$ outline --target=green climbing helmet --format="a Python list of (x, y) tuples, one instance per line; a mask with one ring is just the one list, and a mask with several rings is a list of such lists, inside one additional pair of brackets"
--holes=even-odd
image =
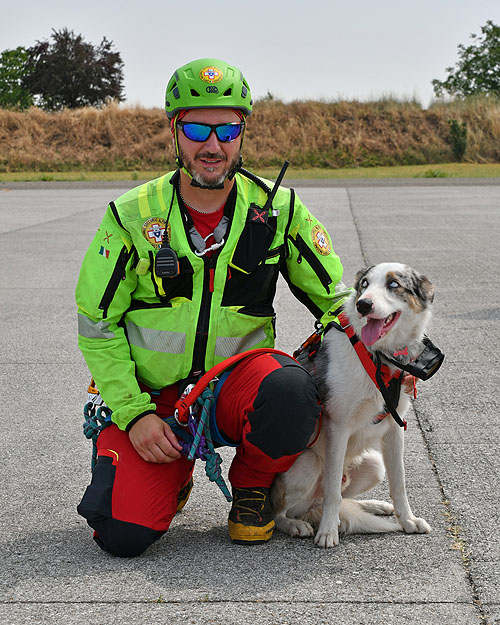
[(238, 68), (218, 59), (206, 58), (190, 62), (175, 71), (166, 88), (165, 107), (168, 118), (172, 119), (181, 109), (224, 107), (242, 110), (247, 115), (251, 114), (252, 104), (250, 89), (242, 73)]

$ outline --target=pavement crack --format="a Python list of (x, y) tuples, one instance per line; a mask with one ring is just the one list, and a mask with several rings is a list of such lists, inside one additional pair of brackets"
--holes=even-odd
[(480, 620), (481, 625), (492, 625), (489, 615), (481, 598), (479, 590), (474, 578), (471, 568), (471, 558), (470, 560), (471, 549), (461, 527), (458, 522), (457, 518), (450, 500), (446, 495), (443, 480), (442, 480), (432, 452), (432, 445), (429, 434), (433, 431), (430, 422), (420, 413), (414, 401), (413, 406), (418, 426), (420, 430), (427, 452), (431, 465), (432, 470), (436, 478), (441, 493), (442, 501), (444, 508), (444, 516), (448, 525), (447, 529), (451, 542), (451, 549), (460, 552), (465, 574), (471, 590), (472, 602), (476, 609)]
[(367, 259), (368, 255), (363, 244), (363, 239), (360, 228), (358, 220), (355, 213), (353, 204), (352, 199), (349, 188), (346, 188), (346, 192), (348, 200), (349, 206), (354, 226), (356, 230), (357, 235), (361, 254), (364, 263), (367, 268), (369, 264)]
[(215, 605), (229, 604), (240, 605), (254, 604), (261, 605), (285, 604), (302, 605), (395, 605), (409, 606), (418, 605), (424, 606), (443, 605), (467, 605), (471, 603), (464, 601), (445, 600), (439, 601), (409, 600), (354, 600), (350, 599), (342, 600), (330, 600), (326, 599), (308, 600), (256, 599), (208, 599), (204, 595), (197, 599), (184, 600), (180, 599), (165, 599), (161, 596), (155, 599), (117, 600), (20, 600), (0, 600), (0, 605), (146, 605), (150, 604), (177, 605), (196, 605), (202, 603), (207, 603)]

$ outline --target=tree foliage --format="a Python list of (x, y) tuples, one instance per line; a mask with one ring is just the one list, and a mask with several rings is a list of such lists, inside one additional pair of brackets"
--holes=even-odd
[(20, 46), (15, 49), (8, 49), (3, 51), (0, 55), (0, 108), (27, 108), (33, 104), (33, 98), (30, 92), (23, 84), (23, 80), (29, 71), (28, 56), (27, 50)]
[(500, 26), (496, 25), (489, 19), (481, 29), (482, 35), (471, 34), (472, 44), (468, 46), (461, 44), (458, 47), (459, 60), (454, 67), (445, 68), (448, 75), (445, 81), (432, 80), (435, 96), (440, 97), (446, 94), (461, 97), (479, 94), (492, 94), (500, 96)]
[(30, 70), (24, 78), (23, 84), (34, 96), (36, 104), (48, 110), (58, 110), (64, 108), (75, 108), (85, 106), (99, 106), (111, 99), (123, 102), (123, 64), (120, 53), (113, 50), (113, 43), (104, 37), (99, 45), (95, 46), (85, 41), (82, 37), (65, 28), (59, 31), (52, 30), (51, 41), (37, 41), (35, 45), (27, 49)]

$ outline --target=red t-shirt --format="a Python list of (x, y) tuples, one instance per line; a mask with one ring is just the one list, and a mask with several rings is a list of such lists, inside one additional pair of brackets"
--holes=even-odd
[[(210, 234), (212, 234), (222, 219), (225, 205), (221, 206), (217, 211), (210, 213), (202, 213), (193, 209), (186, 205), (186, 208), (193, 221), (194, 227), (203, 238)], [(210, 236), (206, 241), (206, 247), (208, 248), (215, 243), (214, 237)], [(214, 253), (209, 251), (205, 256), (209, 257)]]

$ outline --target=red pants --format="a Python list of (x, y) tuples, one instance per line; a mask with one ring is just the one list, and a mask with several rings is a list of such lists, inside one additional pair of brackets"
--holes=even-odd
[[(229, 470), (229, 479), (233, 487), (271, 486), (276, 473), (287, 471), (306, 446), (314, 432), (320, 412), (319, 399), (315, 384), (307, 372), (290, 357), (274, 354), (264, 354), (252, 359), (244, 360), (235, 367), (222, 386), (216, 402), (216, 424), (225, 440), (236, 446), (236, 453)], [(166, 464), (149, 463), (141, 459), (130, 442), (128, 434), (113, 425), (101, 431), (97, 442), (98, 456), (91, 485), (87, 489), (78, 510), (98, 533), (96, 539), (102, 548), (118, 555), (137, 555), (167, 530), (176, 511), (179, 490), (189, 481), (195, 463), (183, 456), (177, 461)], [(178, 395), (176, 387), (169, 387), (157, 395), (151, 395), (157, 406), (156, 414), (162, 417), (171, 416)], [(131, 550), (130, 544), (136, 544), (137, 548)]]

